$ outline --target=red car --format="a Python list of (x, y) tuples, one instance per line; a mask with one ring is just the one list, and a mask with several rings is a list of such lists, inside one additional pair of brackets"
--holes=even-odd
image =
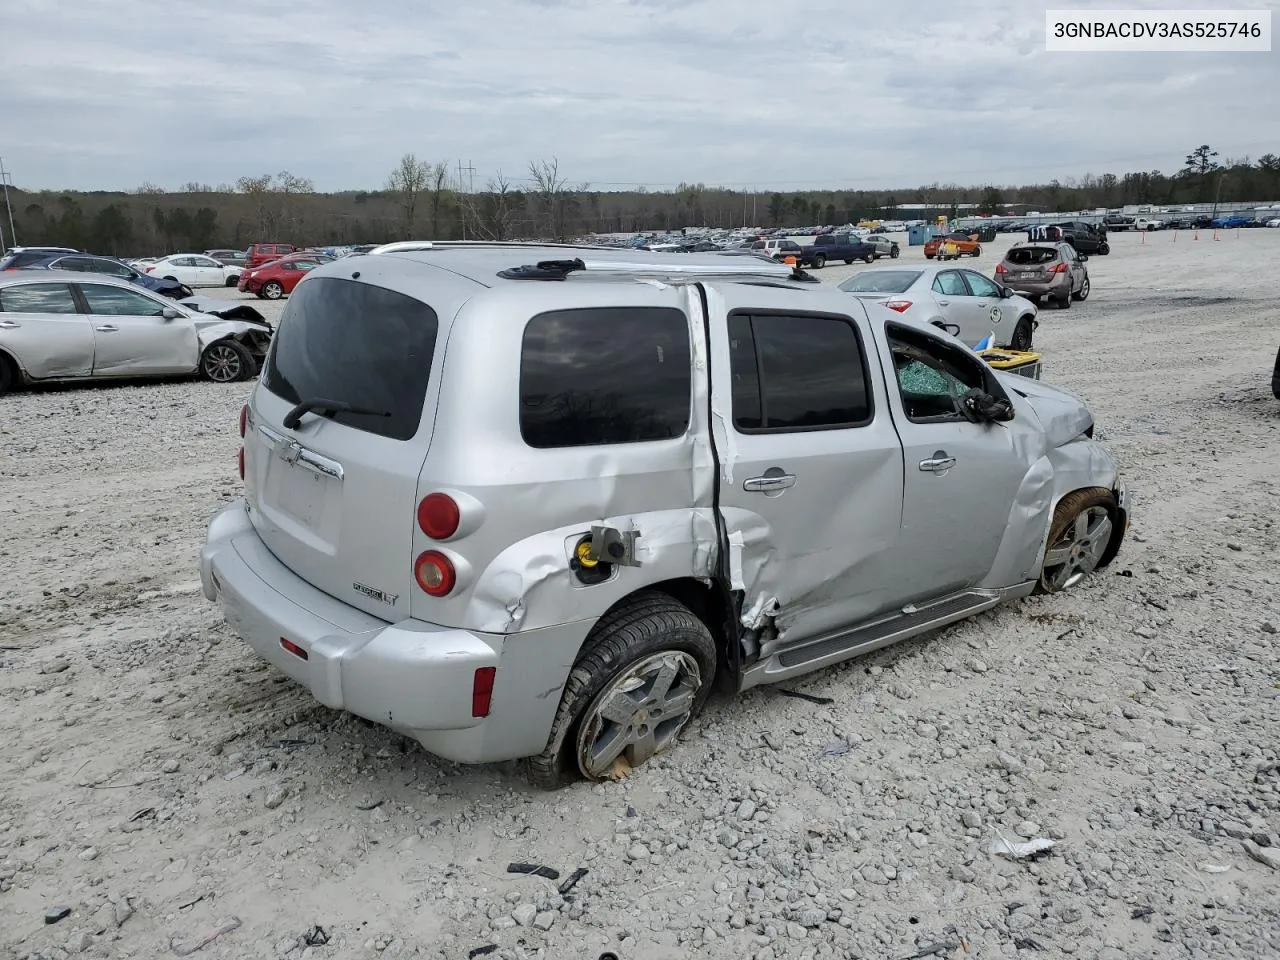
[(314, 256), (289, 256), (252, 268), (245, 269), (240, 276), (238, 287), (240, 291), (252, 293), (263, 299), (276, 300), (292, 292), (298, 283), (313, 269), (328, 261)]
[(244, 266), (253, 268), (298, 252), (298, 248), (292, 244), (280, 243), (254, 243), (246, 251), (246, 260)]

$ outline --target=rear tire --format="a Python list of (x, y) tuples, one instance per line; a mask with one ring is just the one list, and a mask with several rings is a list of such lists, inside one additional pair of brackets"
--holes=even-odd
[(826, 264), (826, 258), (820, 255), (815, 257), (814, 257), (812, 265), (814, 269), (823, 269)]
[[(689, 708), (679, 716), (671, 714), (652, 725), (653, 738), (659, 742), (658, 752), (671, 746), (710, 693), (717, 660), (715, 643), (706, 625), (685, 606), (658, 591), (644, 591), (602, 617), (591, 631), (568, 676), (545, 750), (527, 761), (527, 777), (536, 788), (555, 790), (586, 777), (596, 780), (608, 778), (608, 772), (592, 768), (590, 776), (585, 769), (598, 761), (601, 755), (591, 749), (600, 745), (603, 731), (610, 722), (627, 731), (638, 721), (640, 731), (654, 718), (652, 713), (629, 718), (627, 728), (605, 716), (610, 695), (615, 701), (628, 694), (615, 688), (627, 675), (665, 657), (682, 669), (675, 679), (684, 689)], [(616, 756), (643, 761), (637, 745), (625, 733), (619, 737), (625, 744)], [(632, 698), (638, 710), (649, 710), (642, 699)]]
[(0, 395), (4, 395), (17, 387), (21, 379), (15, 363), (5, 354), (0, 353)]
[(1070, 309), (1072, 304), (1072, 296), (1069, 292), (1060, 299), (1056, 300), (1058, 310), (1059, 309)]
[(268, 300), (279, 300), (284, 294), (283, 286), (277, 281), (269, 281), (262, 286), (260, 296)]
[(224, 339), (211, 344), (202, 352), (200, 362), (200, 374), (203, 379), (218, 383), (227, 383), (248, 380), (254, 375), (256, 365), (252, 355), (243, 345), (233, 339)]
[(1110, 248), (1109, 243), (1104, 242), (1099, 246), (1098, 252), (1100, 255), (1107, 256), (1110, 252)]
[(863, 258), (864, 262), (869, 264), (874, 262), (875, 257), (874, 253), (868, 254)]
[(980, 245), (974, 247), (974, 249), (971, 255), (976, 258), (982, 254), (982, 249)]

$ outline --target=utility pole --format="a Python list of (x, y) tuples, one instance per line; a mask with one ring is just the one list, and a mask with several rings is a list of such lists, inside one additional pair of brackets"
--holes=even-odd
[[(10, 238), (11, 245), (17, 245), (16, 230), (14, 223), (13, 213), (9, 193), (9, 188), (11, 181), (11, 175), (4, 169), (4, 159), (0, 156), (0, 185), (3, 185), (3, 192), (8, 215)], [(0, 255), (5, 249), (4, 244), (0, 241)]]
[(1216, 219), (1222, 186), (1223, 179), (1227, 176), (1227, 172), (1223, 171), (1218, 175), (1213, 206), (1211, 214), (1211, 220)]

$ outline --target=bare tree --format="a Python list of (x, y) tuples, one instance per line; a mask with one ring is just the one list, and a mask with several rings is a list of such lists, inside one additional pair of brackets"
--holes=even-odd
[(297, 196), (315, 194), (314, 183), (308, 178), (296, 176), (287, 171), (283, 171), (278, 174), (239, 178), (236, 183), (236, 189), (252, 201), (256, 219), (256, 230), (261, 237), (269, 240), (276, 239), (281, 228), (286, 223), (286, 214), (294, 214), (287, 218), (292, 230), (301, 229)]
[(512, 238), (514, 217), (523, 201), (523, 195), (512, 188), (509, 180), (500, 171), (487, 183), (485, 192), (475, 195), (460, 191), (458, 195), (465, 222), (476, 236), (484, 240), (501, 241)]
[(432, 239), (437, 239), (442, 236), (440, 222), (447, 195), (449, 182), (449, 168), (447, 162), (442, 161), (426, 165), (426, 183), (427, 189), (430, 194), (430, 214)]
[(419, 196), (428, 185), (432, 169), (428, 162), (418, 160), (413, 153), (406, 153), (401, 158), (397, 166), (388, 177), (387, 190), (395, 194), (398, 205), (403, 212), (405, 237), (411, 239), (414, 233), (415, 217)]
[(550, 160), (540, 160), (531, 162), (529, 168), (533, 188), (532, 192), (538, 201), (541, 214), (551, 236), (560, 241), (565, 240), (564, 216), (566, 179), (559, 173), (558, 158), (554, 157)]

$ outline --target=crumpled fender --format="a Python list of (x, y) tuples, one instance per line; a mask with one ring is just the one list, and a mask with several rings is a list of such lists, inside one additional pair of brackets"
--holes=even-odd
[(225, 321), (226, 322), (197, 325), (196, 330), (201, 351), (213, 343), (231, 337), (236, 337), (247, 331), (248, 327), (243, 322)]

